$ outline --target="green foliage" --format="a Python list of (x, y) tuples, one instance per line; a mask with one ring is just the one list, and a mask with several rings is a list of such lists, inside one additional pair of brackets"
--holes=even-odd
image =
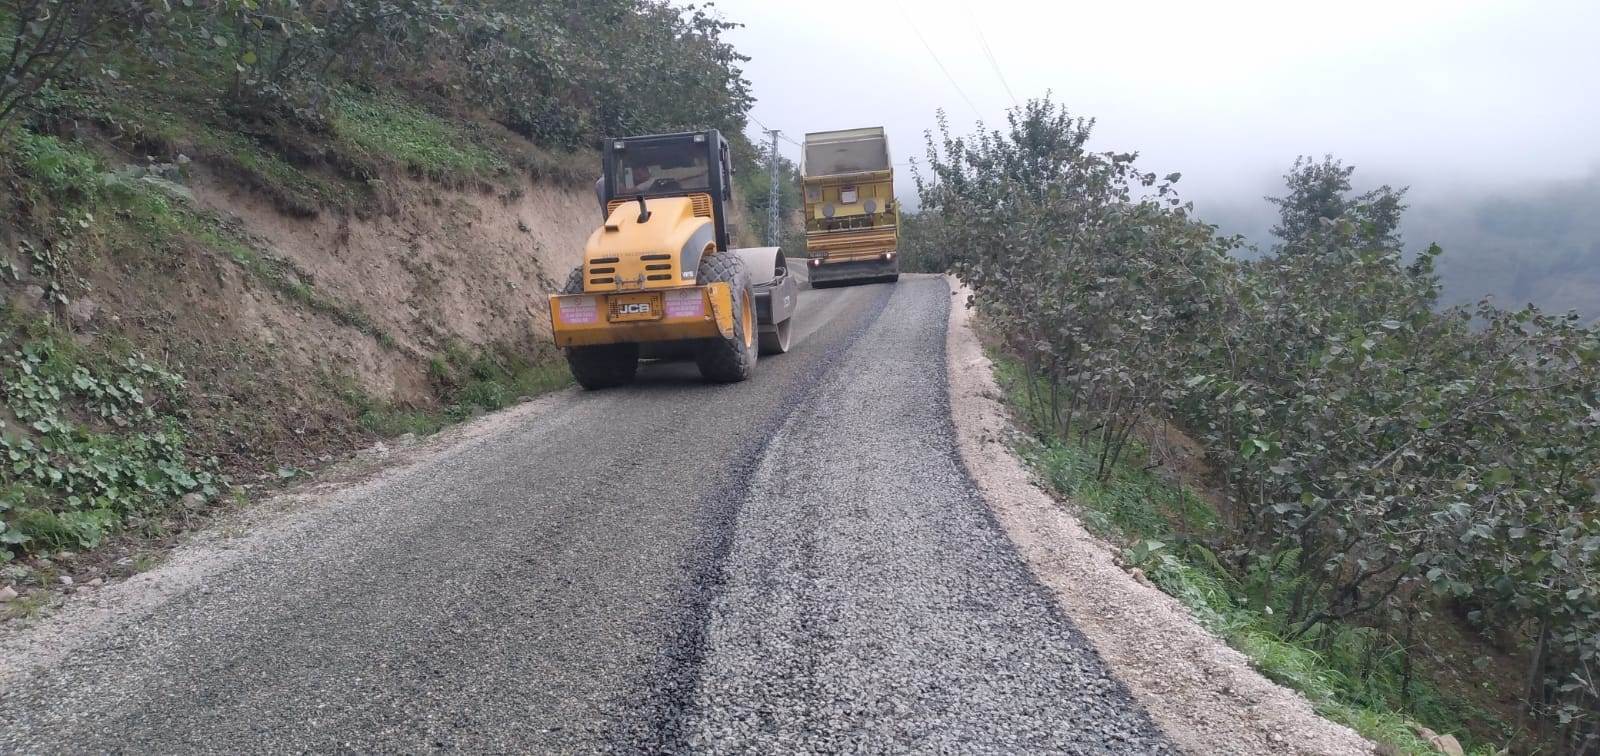
[[(1087, 151), (1090, 124), (1043, 101), (1013, 111), (1006, 131), (929, 141), (930, 178), (918, 177), (924, 209), (939, 216), (936, 247), (950, 251), (952, 268), (973, 288), (975, 304), (1018, 359), (1029, 419), (1048, 437), (1068, 437), (1095, 455), (1090, 477), (1109, 484), (1147, 418), (1171, 418), (1201, 441), (1232, 501), (1205, 545), (1236, 581), (1255, 584), (1258, 604), (1277, 607), (1274, 632), (1328, 654), (1341, 626), (1368, 622), (1408, 637), (1445, 602), (1463, 607), (1472, 626), (1516, 638), (1528, 656), (1527, 709), (1539, 721), (1534, 735), (1556, 747), (1580, 750), (1600, 736), (1595, 666), (1600, 640), (1600, 333), (1570, 317), (1488, 306), (1437, 312), (1436, 248), (1408, 262), (1396, 235), (1404, 193), (1386, 188), (1353, 196), (1349, 169), (1333, 160), (1298, 162), (1286, 179), (1276, 253), (1246, 264), (1227, 255), (1237, 242), (1192, 219), (1167, 179), (1135, 170), (1132, 155)], [(1123, 507), (1106, 507), (1106, 523), (1146, 534), (1155, 525)]]
[(487, 348), (471, 350), (459, 344), (453, 344), (430, 362), (429, 374), (434, 392), (438, 397), (443, 409), (430, 409), (374, 402), (358, 392), (351, 392), (350, 399), (355, 404), (363, 429), (381, 437), (392, 437), (406, 434), (427, 435), (453, 423), (510, 406), (523, 398), (536, 396), (571, 385), (570, 371), (556, 353), (542, 351), (529, 356), (514, 350)]
[[(1342, 245), (1369, 248), (1390, 248), (1399, 246), (1398, 228), (1405, 206), (1401, 203), (1406, 190), (1395, 190), (1386, 185), (1358, 196), (1353, 196), (1350, 178), (1356, 170), (1327, 155), (1320, 163), (1300, 156), (1284, 179), (1288, 192), (1284, 198), (1267, 198), (1279, 211), (1280, 219), (1271, 232), (1283, 242), (1276, 248), (1280, 254), (1320, 251), (1316, 244), (1321, 243), (1324, 250)], [(1344, 235), (1329, 235), (1327, 231), (1329, 222), (1344, 222)]]
[(1101, 454), (1096, 473), (1105, 477), (1126, 446), (1144, 408), (1162, 400), (1182, 371), (1171, 355), (1185, 351), (1214, 318), (1208, 293), (1228, 271), (1230, 241), (1215, 238), (1212, 228), (1192, 220), (1175, 192), (1176, 173), (1163, 179), (1136, 171), (1132, 154), (1088, 152), (1091, 124), (1046, 101), (1033, 101), (1009, 114), (1007, 131), (982, 132), (970, 138), (951, 137), (941, 114), (940, 142), (929, 136), (928, 163), (932, 176), (915, 175), (925, 212), (941, 218), (929, 228), (938, 240), (919, 239), (919, 243), (948, 251), (952, 270), (972, 288), (982, 310), (1028, 367), (1028, 388), (1050, 419), (1047, 427), (1071, 434), (1075, 418), (1088, 406), (1103, 408), (1098, 425), (1080, 424), (1077, 432), (1096, 435)]
[(745, 60), (721, 35), (739, 26), (712, 16), (710, 6), (680, 5), (653, 0), (589, 0), (555, 3), (535, 14), (581, 14), (588, 22), (574, 25), (566, 52), (575, 58), (557, 74), (552, 92), (571, 86), (595, 104), (594, 129), (598, 136), (651, 133), (716, 128), (733, 135), (742, 131), (746, 113), (754, 99), (739, 67)]
[[(21, 176), (20, 190), (14, 200), (17, 209), (43, 238), (37, 241), (26, 238), (18, 240), (19, 263), (24, 261), (30, 274), (39, 280), (45, 289), (45, 302), (53, 304), (67, 304), (67, 286), (82, 283), (71, 274), (72, 260), (79, 250), (81, 237), (95, 235), (100, 224), (93, 212), (103, 191), (97, 160), (82, 147), (49, 136), (18, 130), (0, 139), (0, 145), (13, 147), (8, 160), (0, 161), (0, 173), (8, 168)], [(17, 268), (10, 259), (3, 262), (13, 279), (17, 278)]]
[(353, 92), (341, 92), (336, 98), (330, 125), (334, 134), (349, 146), (351, 153), (373, 163), (393, 162), (412, 172), (437, 179), (459, 176), (483, 178), (503, 173), (509, 168), (501, 158), (476, 143), (456, 126), (418, 108), (393, 100), (359, 95)]
[(386, 90), (396, 82), (413, 82), (489, 112), (508, 127), (536, 141), (562, 148), (592, 143), (605, 134), (646, 133), (715, 126), (736, 132), (752, 99), (737, 66), (743, 59), (720, 36), (732, 26), (693, 6), (683, 8), (651, 0), (605, 0), (601, 2), (506, 3), (501, 0), (398, 0), (313, 4), (289, 0), (264, 0), (180, 11), (165, 19), (170, 34), (156, 40), (158, 48), (180, 41), (193, 68), (231, 71), (226, 95), (235, 107), (317, 128), (336, 116), (342, 100), (340, 81)]
[(92, 54), (105, 36), (112, 35), (122, 40), (139, 38), (152, 26), (161, 24), (167, 15), (164, 5), (136, 0), (0, 0), (0, 138), (4, 137), (29, 105), (63, 73), (90, 67)]
[(98, 175), (98, 168), (92, 156), (82, 150), (69, 147), (53, 136), (36, 134), (25, 130), (13, 135), (11, 144), (17, 169), (34, 181), (30, 185), (41, 192), (32, 199), (36, 202), (69, 203), (81, 201), (94, 193), (94, 183)]
[[(190, 492), (213, 496), (219, 484), (215, 460), (192, 460), (187, 452), (180, 405), (185, 385), (181, 376), (129, 349), (89, 351), (47, 320), (30, 321), (7, 310), (0, 320), (0, 385), (4, 398), (4, 420), (0, 422), (0, 561), (18, 552), (64, 547), (90, 547), (127, 522), (147, 517), (169, 502)], [(171, 206), (153, 185), (102, 172), (98, 161), (80, 145), (17, 129), (5, 139), (15, 147), (8, 166), (25, 180), (18, 206), (40, 233), (40, 238), (18, 242), (30, 275), (46, 287), (45, 304), (68, 304), (67, 290), (85, 286), (71, 275), (77, 259), (96, 239), (171, 212)]]
[(189, 492), (214, 497), (220, 484), (215, 460), (192, 461), (185, 451), (177, 407), (185, 386), (182, 377), (134, 352), (118, 357), (85, 355), (42, 322), (26, 329), (10, 328), (5, 340), (8, 351), (0, 384), (4, 388), (5, 406), (15, 423), (0, 424), (0, 543), (9, 549), (0, 553), (64, 547), (91, 547), (130, 518), (140, 517)]
[(899, 240), (898, 249), (901, 269), (906, 272), (945, 273), (951, 270), (953, 263), (951, 251), (944, 246), (944, 231), (940, 226), (943, 216), (932, 212), (902, 210), (900, 214)]
[[(1114, 542), (1129, 544), (1123, 555), (1129, 565), (1142, 568), (1163, 591), (1181, 600), (1206, 627), (1246, 654), (1264, 675), (1304, 693), (1322, 715), (1349, 726), (1368, 737), (1411, 754), (1432, 754), (1433, 749), (1413, 733), (1407, 722), (1420, 721), (1440, 731), (1465, 733), (1467, 719), (1481, 720), (1488, 715), (1445, 698), (1430, 686), (1406, 678), (1404, 658), (1397, 640), (1375, 629), (1345, 625), (1321, 629), (1329, 635), (1286, 639), (1281, 618), (1288, 605), (1284, 594), (1275, 591), (1267, 602), (1260, 599), (1267, 576), (1256, 575), (1244, 581), (1235, 578), (1205, 545), (1221, 525), (1216, 514), (1196, 493), (1161, 479), (1142, 468), (1120, 460), (1105, 479), (1097, 474), (1099, 451), (1073, 440), (1043, 434), (1016, 449), (1033, 470), (1059, 494), (1073, 502), (1088, 529)], [(1023, 365), (1002, 355), (995, 361), (996, 375), (1011, 408), (1022, 418), (1038, 418), (1028, 397)]]
[[(321, 3), (274, 0), (164, 4), (130, 0), (0, 0), (0, 176), (9, 190), (6, 225), (19, 232), (15, 254), (0, 260), (0, 275), (17, 282), (24, 274), (46, 288), (44, 305), (56, 314), (87, 286), (88, 256), (115, 250), (116, 264), (159, 269), (186, 244), (215, 251), (280, 295), (394, 346), (370, 316), (321, 292), (290, 262), (266, 253), (238, 230), (187, 201), (183, 153), (228, 179), (269, 195), (285, 212), (309, 216), (326, 207), (365, 212), (377, 204), (387, 170), (400, 170), (447, 182), (480, 181), (522, 170), (542, 179), (587, 184), (594, 162), (576, 153), (608, 134), (719, 127), (737, 138), (750, 98), (738, 56), (720, 36), (731, 26), (700, 10), (647, 0), (535, 3), (423, 0)], [(0, 559), (37, 549), (92, 545), (110, 531), (156, 519), (171, 499), (191, 492), (210, 496), (219, 485), (215, 460), (195, 460), (187, 449), (181, 378), (132, 351), (94, 351), (88, 334), (66, 335), (59, 324), (9, 327), (0, 367), (8, 413), (0, 413)], [(568, 372), (550, 355), (452, 349), (433, 378), (444, 409), (418, 411), (364, 404), (360, 422), (376, 432), (422, 431), (567, 384)], [(486, 116), (553, 149), (517, 154), (500, 129), (468, 125)], [(119, 152), (135, 165), (110, 164), (104, 156)]]
[[(737, 194), (743, 198), (747, 238), (738, 241), (745, 246), (763, 246), (768, 243), (771, 217), (771, 186), (772, 180), (770, 144), (757, 145), (747, 151), (736, 145), (735, 161), (738, 168), (734, 177)], [(805, 242), (803, 231), (794, 224), (795, 213), (801, 205), (799, 167), (792, 161), (778, 154), (778, 168), (780, 245), (785, 255), (796, 259), (805, 257)]]
[(441, 360), (436, 360), (430, 373), (436, 392), (449, 407), (448, 414), (454, 420), (507, 407), (522, 397), (539, 395), (571, 384), (570, 373), (557, 353), (552, 350), (541, 351), (530, 356), (508, 349), (487, 348), (471, 351), (458, 344), (452, 344)]
[[(591, 146), (607, 135), (720, 127), (741, 144), (745, 113), (753, 99), (739, 69), (743, 59), (721, 36), (734, 26), (699, 8), (650, 0), (514, 3), (498, 0), (305, 3), (295, 0), (171, 4), (118, 0), (0, 0), (0, 43), (0, 62), (13, 50), (0, 91), (0, 139), (20, 118), (38, 131), (55, 130), (49, 124), (87, 120), (105, 125), (134, 149), (165, 153), (179, 144), (251, 179), (289, 211), (306, 216), (325, 203), (347, 208), (351, 193), (312, 178), (306, 168), (325, 166), (354, 183), (354, 194), (384, 166), (396, 166), (434, 178), (477, 181), (527, 163), (492, 132), (466, 134), (454, 124), (462, 113), (488, 117), (542, 145), (562, 151)], [(49, 19), (65, 38), (38, 41), (27, 19)], [(549, 161), (534, 160), (528, 168), (551, 167)]]

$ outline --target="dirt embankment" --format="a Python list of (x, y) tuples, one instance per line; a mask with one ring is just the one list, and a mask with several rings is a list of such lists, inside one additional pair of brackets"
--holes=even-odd
[(311, 216), (283, 214), (271, 199), (200, 160), (185, 168), (183, 192), (164, 217), (179, 219), (133, 243), (107, 242), (107, 252), (84, 262), (81, 272), (86, 286), (69, 325), (86, 345), (121, 340), (171, 366), (186, 378), (184, 430), (196, 458), (215, 456), (236, 485), (285, 468), (311, 468), (386, 433), (364, 426), (363, 414), (371, 411), (440, 412), (449, 390), (440, 380), (470, 380), (474, 365), (550, 355), (545, 294), (564, 281), (599, 213), (589, 188), (510, 177), (493, 187), (452, 188), (425, 180), (395, 176), (378, 183), (377, 200), (363, 213), (325, 209)]
[(278, 347), (308, 368), (340, 360), (365, 391), (379, 398), (426, 402), (426, 370), (429, 359), (451, 345), (524, 347), (548, 338), (549, 321), (544, 295), (564, 281), (598, 215), (591, 191), (527, 182), (510, 190), (447, 189), (422, 181), (405, 181), (383, 191), (384, 213), (365, 218), (327, 212), (310, 219), (285, 216), (267, 199), (208, 172), (198, 171), (193, 182), (200, 205), (241, 222), (244, 231), (270, 253), (288, 262), (317, 291), (346, 310), (351, 317), (330, 316), (308, 323), (301, 303), (257, 296), (238, 311), (237, 326)]

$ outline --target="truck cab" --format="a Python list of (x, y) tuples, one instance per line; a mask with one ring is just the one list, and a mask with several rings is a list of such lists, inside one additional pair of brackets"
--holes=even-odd
[(732, 162), (728, 144), (717, 129), (700, 132), (608, 139), (602, 162), (603, 176), (597, 184), (598, 197), (605, 217), (625, 202), (672, 197), (690, 198), (695, 215), (712, 220), (714, 240), (718, 250), (732, 247), (727, 220), (729, 199), (732, 192)]

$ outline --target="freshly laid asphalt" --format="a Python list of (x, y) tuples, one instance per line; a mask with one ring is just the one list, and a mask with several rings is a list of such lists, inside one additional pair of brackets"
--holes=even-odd
[(571, 392), (495, 434), (463, 442), (320, 508), (317, 527), (288, 529), (273, 543), (217, 567), (190, 589), (53, 662), (0, 681), (0, 752), (681, 752), (1003, 752), (1152, 753), (1172, 748), (1032, 577), (988, 512), (956, 454), (946, 390), (944, 336), (951, 295), (939, 277), (906, 277), (901, 282), (802, 292), (793, 351), (761, 360), (752, 381), (728, 386), (703, 385), (691, 363), (646, 364), (634, 386), (601, 392)]

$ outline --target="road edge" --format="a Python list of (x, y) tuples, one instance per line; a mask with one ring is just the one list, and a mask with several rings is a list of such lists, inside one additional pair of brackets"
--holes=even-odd
[(1030, 571), (1162, 730), (1185, 752), (1248, 754), (1372, 754), (1377, 747), (1349, 728), (1319, 717), (1301, 694), (1271, 682), (1251, 667), (1245, 656), (1203, 628), (1180, 602), (1155, 588), (1141, 584), (1115, 564), (1113, 547), (1090, 534), (1070, 511), (1037, 486), (1005, 440), (1015, 433), (1000, 402), (991, 364), (971, 326), (966, 289), (955, 277), (946, 276), (952, 298), (946, 337), (948, 390), (959, 455), (979, 492)]
[(378, 442), (316, 472), (306, 481), (215, 515), (212, 520), (181, 535), (152, 569), (108, 582), (96, 590), (67, 595), (38, 618), (16, 618), (0, 623), (0, 690), (13, 679), (43, 671), (69, 658), (75, 651), (129, 624), (142, 621), (170, 601), (178, 600), (192, 591), (210, 591), (214, 586), (214, 577), (246, 557), (274, 546), (279, 540), (317, 527), (324, 518), (344, 505), (428, 463), (473, 450), (524, 421), (559, 409), (579, 388), (569, 387), (447, 427), (432, 435), (407, 441)]

